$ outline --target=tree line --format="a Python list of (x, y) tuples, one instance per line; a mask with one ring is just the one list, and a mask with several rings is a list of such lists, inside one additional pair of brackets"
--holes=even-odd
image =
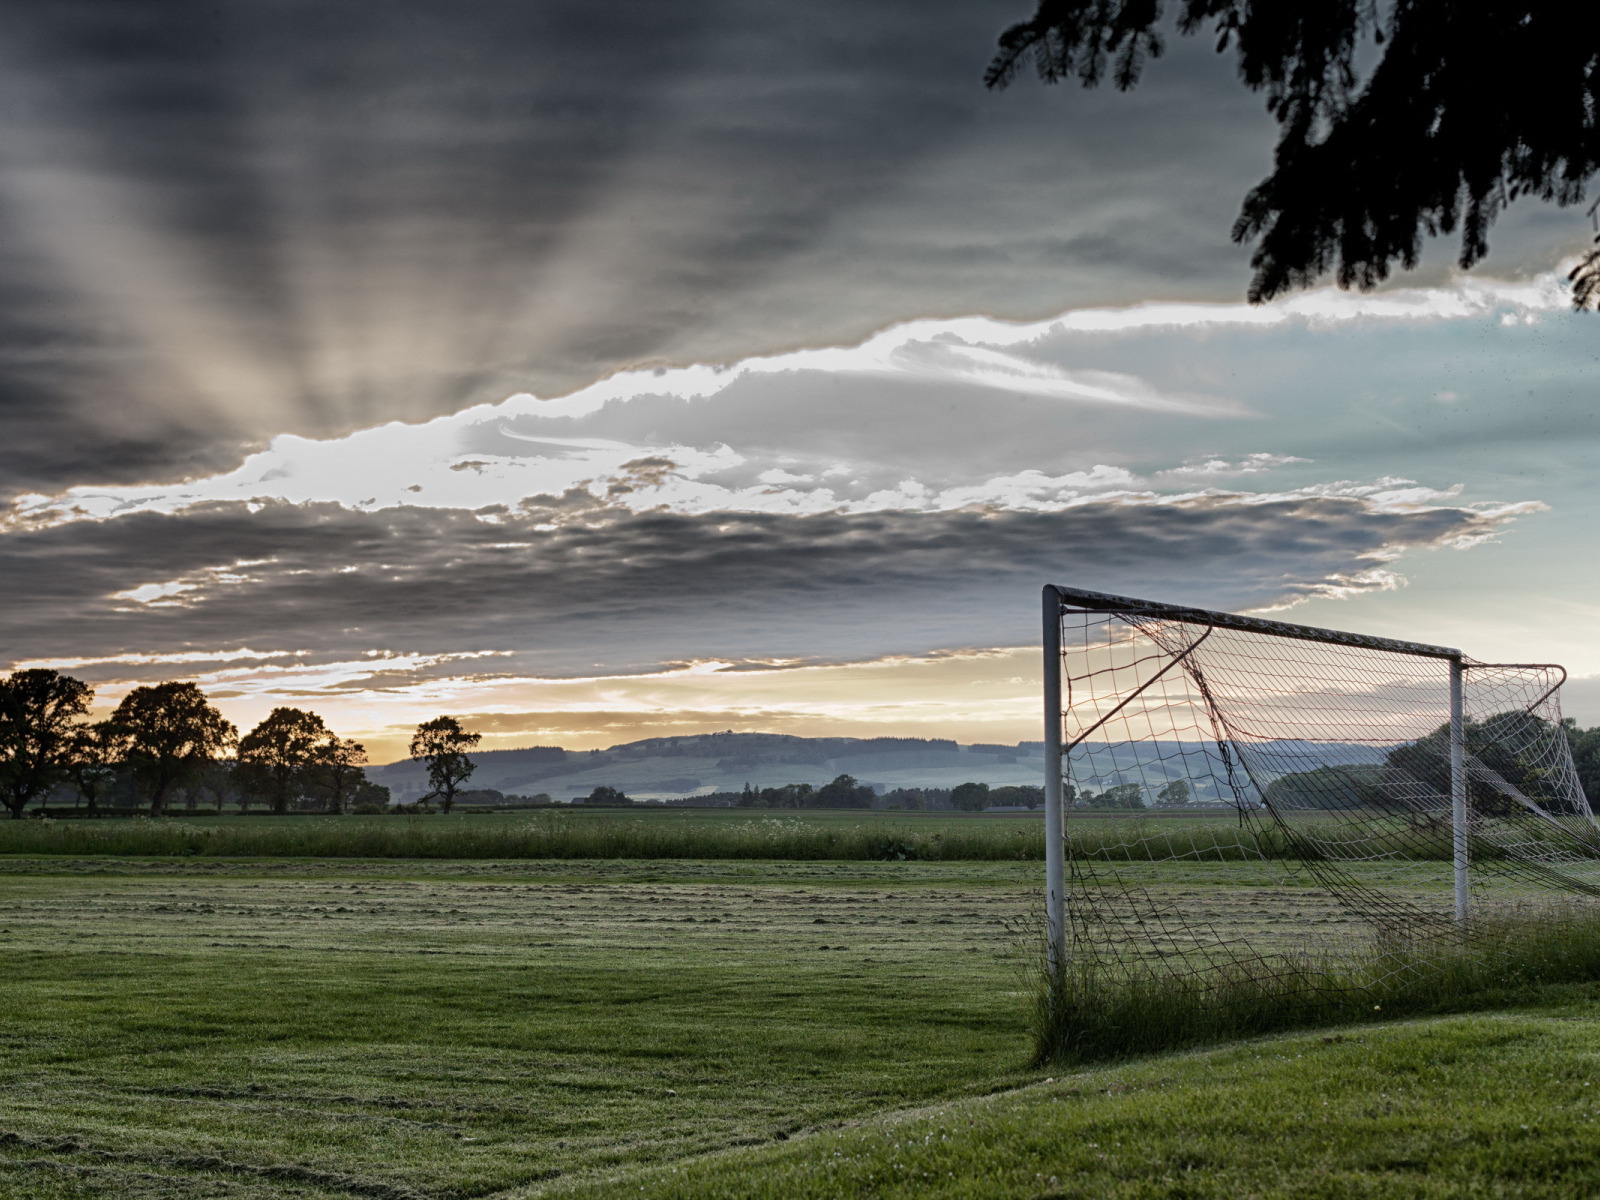
[[(1600, 804), (1600, 728), (1583, 730), (1569, 717), (1558, 726), (1523, 710), (1510, 710), (1463, 724), (1464, 750), (1476, 767), (1466, 778), (1468, 804), (1475, 814), (1493, 817), (1515, 816), (1522, 811), (1521, 802), (1499, 784), (1505, 784), (1549, 813), (1572, 815), (1580, 808), (1568, 787), (1565, 764), (1559, 753), (1563, 740), (1570, 751), (1582, 791), (1592, 808)], [(1408, 812), (1414, 783), (1421, 783), (1433, 797), (1450, 796), (1450, 725), (1446, 723), (1412, 742), (1402, 744), (1386, 753), (1383, 763), (1328, 766), (1283, 775), (1269, 784), (1262, 795), (1266, 802), (1287, 809), (1394, 809)]]
[[(195, 682), (171, 681), (131, 689), (107, 719), (89, 719), (95, 691), (83, 681), (48, 668), (16, 671), (0, 681), (0, 801), (15, 819), (63, 788), (72, 789), (90, 816), (98, 816), (108, 795), (131, 791), (135, 804), (156, 817), (165, 814), (178, 791), (211, 790), (221, 811), (224, 796), (231, 794), (242, 812), (259, 802), (279, 814), (308, 799), (330, 812), (388, 810), (389, 790), (366, 779), (364, 745), (334, 733), (316, 712), (280, 706), (242, 737)], [(409, 744), (411, 758), (426, 763), (431, 791), (418, 802), (424, 806), (436, 798), (447, 813), (475, 767), (467, 753), (482, 739), (449, 715), (419, 724)]]
[(859, 783), (853, 776), (843, 773), (830, 782), (817, 787), (804, 783), (791, 783), (778, 787), (756, 788), (747, 783), (741, 793), (730, 793), (741, 807), (839, 809), (876, 807), (914, 811), (946, 810), (979, 811), (991, 806), (1037, 807), (1043, 803), (1043, 787), (1025, 785), (990, 787), (987, 783), (967, 782), (950, 789), (932, 788), (898, 788), (879, 794), (871, 785)]
[(816, 787), (806, 783), (793, 783), (781, 786), (756, 789), (746, 782), (738, 803), (743, 807), (788, 808), (871, 808), (877, 798), (877, 792), (872, 786), (860, 783), (849, 774), (841, 774), (829, 783)]

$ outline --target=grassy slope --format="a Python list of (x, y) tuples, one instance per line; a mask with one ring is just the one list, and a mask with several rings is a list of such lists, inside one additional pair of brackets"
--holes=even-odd
[(1027, 1048), (1005, 922), (1029, 907), (1034, 887), (1009, 864), (577, 864), (575, 873), (538, 863), (126, 863), (5, 863), (0, 892), (0, 1196), (477, 1196), (546, 1179), (764, 1141), (813, 1125), (1022, 1080)]
[(1075, 1074), (1011, 1093), (877, 1118), (846, 1129), (580, 1185), (556, 1183), (538, 1194), (577, 1197), (631, 1195), (682, 1200), (857, 1197), (980, 1198), (1316, 1198), (1575, 1197), (1600, 1193), (1600, 986), (1547, 991), (1542, 1010), (1425, 1021), (1330, 1035), (1298, 1036)]

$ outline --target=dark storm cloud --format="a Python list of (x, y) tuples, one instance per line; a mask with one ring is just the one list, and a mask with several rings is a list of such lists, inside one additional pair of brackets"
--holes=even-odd
[(0, 3), (0, 473), (6, 492), (184, 476), (235, 461), (242, 445), (280, 431), (321, 434), (446, 411), (525, 387), (550, 395), (634, 362), (719, 359), (850, 338), (909, 315), (977, 311), (1034, 316), (1077, 304), (1178, 293), (1235, 296), (1245, 275), (1225, 235), (1239, 190), (1264, 168), (1270, 133), (1256, 103), (1204, 49), (1185, 43), (1134, 97), (1021, 88), (993, 97), (977, 84), (996, 32), (1028, 6), (1017, 1), (785, 5), (746, 0), (659, 5), (548, 0), (398, 0), (378, 6), (266, 0), (61, 1)]
[[(8, 278), (28, 281), (0, 292), (8, 482), (73, 478), (133, 479), (231, 457), (240, 438), (292, 428), (315, 430), (428, 411), (458, 401), (463, 378), (483, 366), (463, 348), (421, 366), (448, 376), (399, 378), (355, 364), (330, 395), (317, 378), (309, 317), (330, 318), (350, 344), (330, 350), (357, 359), (416, 335), (430, 298), (460, 305), (464, 285), (504, 303), (517, 266), (526, 270), (588, 203), (602, 174), (635, 134), (643, 105), (690, 62), (703, 14), (693, 7), (639, 5), (622, 10), (575, 4), (386, 5), (121, 3), (8, 4), (0, 13), (10, 50), (2, 69), (9, 143), (3, 165)], [(231, 344), (176, 345), (165, 325), (219, 304)], [(388, 311), (389, 328), (373, 328), (386, 299), (369, 293), (409, 276), (413, 321)], [(295, 261), (300, 238), (346, 251), (339, 261)], [(169, 360), (186, 354), (219, 358), (209, 379)], [(140, 269), (178, 270), (198, 260), (202, 277), (166, 281)], [(103, 243), (94, 263), (74, 261), (74, 237)], [(170, 308), (148, 324), (138, 304)]]
[[(1057, 576), (1095, 587), (1227, 608), (1250, 607), (1304, 595), (1377, 566), (1394, 550), (1438, 545), (1492, 531), (1495, 520), (1462, 508), (1388, 512), (1354, 499), (1309, 498), (1247, 503), (1226, 496), (1159, 504), (1096, 503), (1053, 513), (956, 511), (810, 515), (636, 513), (605, 507), (583, 492), (489, 522), (461, 511), (404, 509), (362, 514), (331, 505), (204, 505), (177, 515), (138, 514), (107, 521), (71, 523), (0, 538), (0, 602), (8, 612), (9, 650), (16, 660), (250, 647), (258, 651), (305, 650), (322, 659), (376, 649), (428, 653), (470, 650), (513, 651), (508, 668), (541, 673), (644, 668), (689, 658), (875, 655), (945, 645), (1019, 644), (1033, 637), (1038, 583)], [(174, 586), (149, 604), (114, 595), (154, 583)]]

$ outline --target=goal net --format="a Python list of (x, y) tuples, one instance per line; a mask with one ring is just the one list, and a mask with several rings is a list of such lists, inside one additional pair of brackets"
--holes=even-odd
[(1395, 938), (1415, 946), (1509, 910), (1600, 897), (1600, 829), (1577, 778), (1559, 710), (1560, 666), (1481, 664), (1453, 649), (1368, 637), (1056, 587), (1045, 588), (1047, 813), (1050, 843), (1048, 910), (1052, 959), (1124, 970), (1172, 973), (1287, 962)]

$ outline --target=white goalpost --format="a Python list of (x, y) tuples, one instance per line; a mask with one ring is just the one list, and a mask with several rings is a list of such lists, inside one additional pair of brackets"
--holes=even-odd
[(1468, 930), (1475, 918), (1556, 900), (1565, 904), (1600, 896), (1600, 830), (1573, 766), (1558, 703), (1565, 670), (1552, 664), (1481, 664), (1453, 648), (1361, 635), (1050, 585), (1043, 590), (1047, 944), (1053, 972), (1071, 962), (1184, 973), (1248, 962), (1253, 968), (1374, 938), (1418, 941)]

